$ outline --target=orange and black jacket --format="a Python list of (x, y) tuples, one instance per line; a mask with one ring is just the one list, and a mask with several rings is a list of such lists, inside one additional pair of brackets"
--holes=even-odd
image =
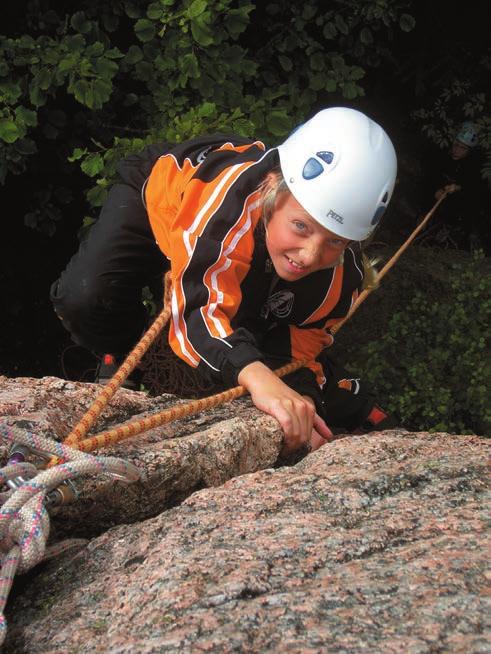
[[(261, 142), (220, 135), (198, 138), (172, 147), (157, 160), (144, 186), (143, 194), (153, 232), (160, 248), (170, 261), (173, 285), (171, 323), (169, 333), (170, 344), (175, 353), (190, 365), (207, 371), (213, 380), (230, 385), (237, 384), (237, 375), (244, 366), (259, 359), (274, 368), (293, 359), (313, 359), (334, 340), (328, 329), (345, 316), (359, 293), (363, 277), (360, 249), (349, 246), (344, 255), (344, 262), (331, 269), (319, 271), (295, 282), (284, 281), (275, 274), (265, 245), (258, 186), (268, 172), (279, 165), (277, 148), (266, 150)], [(323, 370), (317, 362), (295, 387), (300, 392), (313, 396), (323, 383)]]

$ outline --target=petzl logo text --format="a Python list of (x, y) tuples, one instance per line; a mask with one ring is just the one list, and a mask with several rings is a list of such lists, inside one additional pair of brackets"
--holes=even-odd
[(331, 218), (335, 220), (340, 223), (342, 223), (344, 222), (344, 218), (332, 210), (329, 210), (328, 214), (327, 212), (327, 218)]

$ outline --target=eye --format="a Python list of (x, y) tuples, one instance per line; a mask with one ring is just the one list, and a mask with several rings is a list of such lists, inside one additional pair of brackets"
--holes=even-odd
[(335, 248), (344, 248), (347, 244), (344, 240), (340, 239), (330, 239), (330, 244)]
[(294, 219), (293, 224), (297, 230), (302, 231), (306, 231), (307, 227), (305, 223), (301, 221), (297, 220), (295, 220)]

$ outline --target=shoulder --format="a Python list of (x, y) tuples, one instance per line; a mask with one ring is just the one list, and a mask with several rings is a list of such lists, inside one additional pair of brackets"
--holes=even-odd
[(231, 157), (243, 155), (250, 158), (257, 157), (266, 150), (265, 145), (260, 141), (241, 136), (225, 134), (214, 134), (201, 136), (173, 146), (169, 152), (176, 160), (178, 165), (182, 167), (186, 161), (193, 166), (197, 167), (204, 163), (212, 154), (221, 153)]
[(193, 180), (209, 184), (227, 182), (227, 187), (241, 185), (243, 180), (247, 189), (258, 184), (267, 172), (278, 164), (277, 148), (267, 150), (263, 142), (243, 137), (219, 134), (210, 136), (204, 136), (173, 146), (166, 155), (173, 162), (172, 167), (176, 173), (184, 173), (185, 184)]

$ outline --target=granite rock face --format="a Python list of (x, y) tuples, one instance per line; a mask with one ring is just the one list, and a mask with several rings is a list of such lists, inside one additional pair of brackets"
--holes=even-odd
[[(275, 420), (257, 411), (248, 399), (242, 398), (232, 403), (224, 404), (212, 410), (155, 428), (100, 451), (100, 454), (123, 458), (137, 466), (142, 472), (142, 481), (127, 485), (108, 478), (96, 477), (78, 483), (80, 497), (76, 504), (55, 510), (52, 523), (60, 535), (92, 536), (120, 523), (138, 521), (157, 514), (169, 506), (177, 503), (196, 489), (221, 484), (232, 477), (274, 465), (281, 447), (282, 436)], [(63, 441), (89, 407), (100, 391), (99, 385), (64, 381), (56, 378), (32, 379), (28, 378), (10, 379), (0, 377), (0, 417), (13, 425), (19, 424), (35, 433)], [(119, 389), (90, 433), (98, 433), (128, 421), (158, 413), (181, 401), (167, 394), (152, 399), (143, 393)]]
[[(111, 503), (111, 487), (99, 491), (100, 480), (87, 488), (80, 515), (99, 520), (101, 526), (85, 548), (41, 565), (17, 579), (6, 612), (9, 628), (3, 651), (7, 654), (109, 652), (113, 654), (180, 652), (404, 653), (419, 654), (446, 652), (468, 654), (489, 652), (491, 647), (486, 596), (489, 590), (489, 544), (486, 505), (489, 500), (488, 440), (479, 437), (392, 431), (342, 438), (308, 455), (294, 465), (274, 467), (282, 438), (272, 421), (257, 412), (245, 401), (220, 408), (214, 424), (211, 414), (197, 419), (207, 421), (200, 437), (191, 423), (174, 425), (171, 432), (152, 433), (130, 440), (117, 454), (156, 464), (151, 474), (158, 477), (165, 444), (192, 442), (183, 472), (198, 458), (199, 473), (177, 499), (178, 474), (165, 468), (160, 482), (164, 487), (170, 474), (168, 491), (153, 490), (161, 499), (154, 503), (150, 486), (124, 511), (124, 495), (119, 489), (114, 500), (125, 523), (106, 529), (117, 513), (89, 507), (90, 492)], [(0, 380), (0, 407), (10, 405), (10, 421), (36, 413), (39, 428), (53, 424), (46, 414), (65, 398), (67, 421), (74, 421), (68, 405), (81, 407), (93, 391), (92, 386), (49, 380)], [(156, 410), (156, 403), (167, 401), (120, 390), (107, 421)], [(76, 531), (76, 506), (64, 515), (64, 523)], [(31, 398), (43, 388), (47, 391), (44, 408)], [(175, 444), (176, 461), (187, 458)], [(146, 496), (151, 509), (143, 508)]]

